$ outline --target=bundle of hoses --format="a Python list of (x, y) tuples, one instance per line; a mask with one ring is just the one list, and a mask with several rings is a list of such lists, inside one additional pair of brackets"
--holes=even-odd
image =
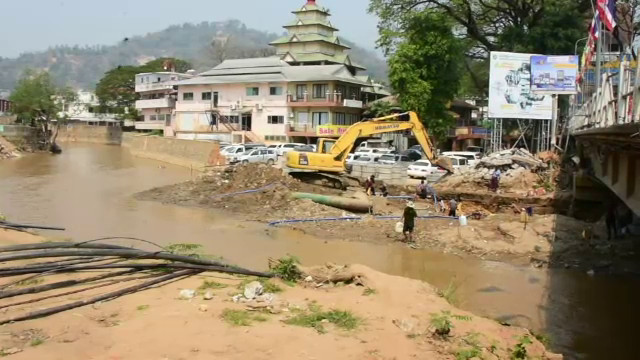
[[(4, 313), (12, 315), (0, 319), (0, 325), (12, 322), (27, 320), (46, 316), (83, 306), (112, 299), (166, 283), (206, 272), (212, 272), (247, 275), (272, 278), (272, 274), (250, 270), (206, 259), (196, 255), (189, 256), (176, 254), (165, 250), (155, 252), (140, 250), (135, 248), (101, 243), (50, 242), (0, 247), (0, 309), (12, 308)], [(49, 307), (43, 306), (43, 302), (53, 298), (58, 304), (60, 299), (73, 294), (76, 299), (84, 294), (89, 294), (83, 299)], [(36, 304), (37, 310), (29, 311), (29, 304)]]

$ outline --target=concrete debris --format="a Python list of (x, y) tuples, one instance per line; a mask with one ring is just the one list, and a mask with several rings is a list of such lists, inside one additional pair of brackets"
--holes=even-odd
[(0, 159), (8, 159), (18, 157), (20, 156), (20, 154), (16, 147), (10, 142), (4, 138), (5, 137), (0, 136)]
[(214, 298), (214, 294), (210, 291), (209, 291), (205, 293), (203, 297), (204, 300), (212, 300)]
[[(531, 190), (539, 183), (541, 178), (539, 174), (547, 170), (549, 166), (545, 162), (539, 159), (524, 149), (513, 149), (497, 152), (489, 155), (483, 158), (472, 168), (462, 169), (458, 172), (444, 179), (437, 187), (441, 189), (451, 188), (473, 190), (486, 189), (494, 173), (499, 169), (501, 174), (500, 189), (506, 191), (527, 192)], [(531, 195), (545, 195), (536, 193)]]
[(3, 349), (2, 352), (5, 355), (12, 355), (23, 351), (22, 349), (15, 347), (14, 347), (7, 349)]
[(244, 291), (244, 297), (249, 300), (252, 300), (259, 296), (263, 294), (263, 287), (261, 283), (257, 281), (255, 281), (246, 285)]
[(179, 292), (179, 299), (184, 300), (189, 300), (193, 299), (196, 295), (196, 291), (194, 290), (188, 289), (184, 289)]

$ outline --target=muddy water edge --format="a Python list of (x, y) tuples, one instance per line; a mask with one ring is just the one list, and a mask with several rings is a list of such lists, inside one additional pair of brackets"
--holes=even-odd
[(555, 269), (537, 269), (466, 258), (425, 250), (413, 250), (396, 244), (378, 245), (315, 238), (284, 228), (268, 228), (265, 224), (242, 221), (222, 212), (137, 201), (131, 196), (140, 191), (191, 179), (191, 170), (133, 157), (124, 149), (114, 146), (88, 145), (66, 145), (63, 155), (36, 154), (0, 162), (0, 211), (10, 219), (17, 222), (57, 225), (68, 228), (64, 233), (44, 233), (45, 236), (81, 240), (110, 236), (124, 236), (144, 238), (165, 245), (173, 243), (198, 243), (204, 245), (207, 252), (222, 256), (232, 263), (260, 269), (267, 268), (267, 258), (295, 254), (308, 266), (327, 262), (364, 264), (386, 273), (424, 280), (440, 288), (446, 288), (452, 280), (458, 284), (458, 305), (479, 315), (530, 328), (536, 332), (548, 334), (552, 341), (552, 349), (570, 359), (635, 359), (634, 343), (637, 332), (635, 326), (640, 320), (637, 304), (640, 297), (640, 280), (632, 277), (612, 276), (591, 277), (579, 271)]

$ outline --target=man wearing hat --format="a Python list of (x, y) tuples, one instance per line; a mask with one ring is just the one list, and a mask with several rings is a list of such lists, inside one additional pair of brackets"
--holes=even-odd
[(404, 210), (402, 218), (403, 226), (403, 234), (405, 238), (405, 242), (412, 242), (412, 234), (414, 230), (415, 223), (415, 219), (417, 216), (414, 203), (410, 200)]

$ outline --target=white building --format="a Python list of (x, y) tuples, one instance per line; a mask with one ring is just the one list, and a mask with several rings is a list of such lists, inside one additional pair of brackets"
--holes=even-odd
[[(136, 101), (135, 107), (139, 111), (140, 117), (135, 123), (136, 130), (164, 130), (166, 136), (172, 136), (170, 123), (171, 124), (176, 101), (177, 87), (176, 85), (178, 81), (191, 78), (193, 75), (174, 72), (156, 72), (154, 73), (145, 73), (137, 74), (135, 80), (135, 90), (140, 96), (140, 100)], [(169, 130), (168, 134), (165, 130)]]
[(114, 114), (103, 114), (98, 112), (99, 102), (96, 96), (93, 92), (79, 90), (76, 95), (76, 100), (72, 103), (63, 103), (63, 111), (58, 115), (61, 117), (66, 117), (69, 122), (82, 123), (86, 125), (107, 126), (119, 126), (120, 122)]

